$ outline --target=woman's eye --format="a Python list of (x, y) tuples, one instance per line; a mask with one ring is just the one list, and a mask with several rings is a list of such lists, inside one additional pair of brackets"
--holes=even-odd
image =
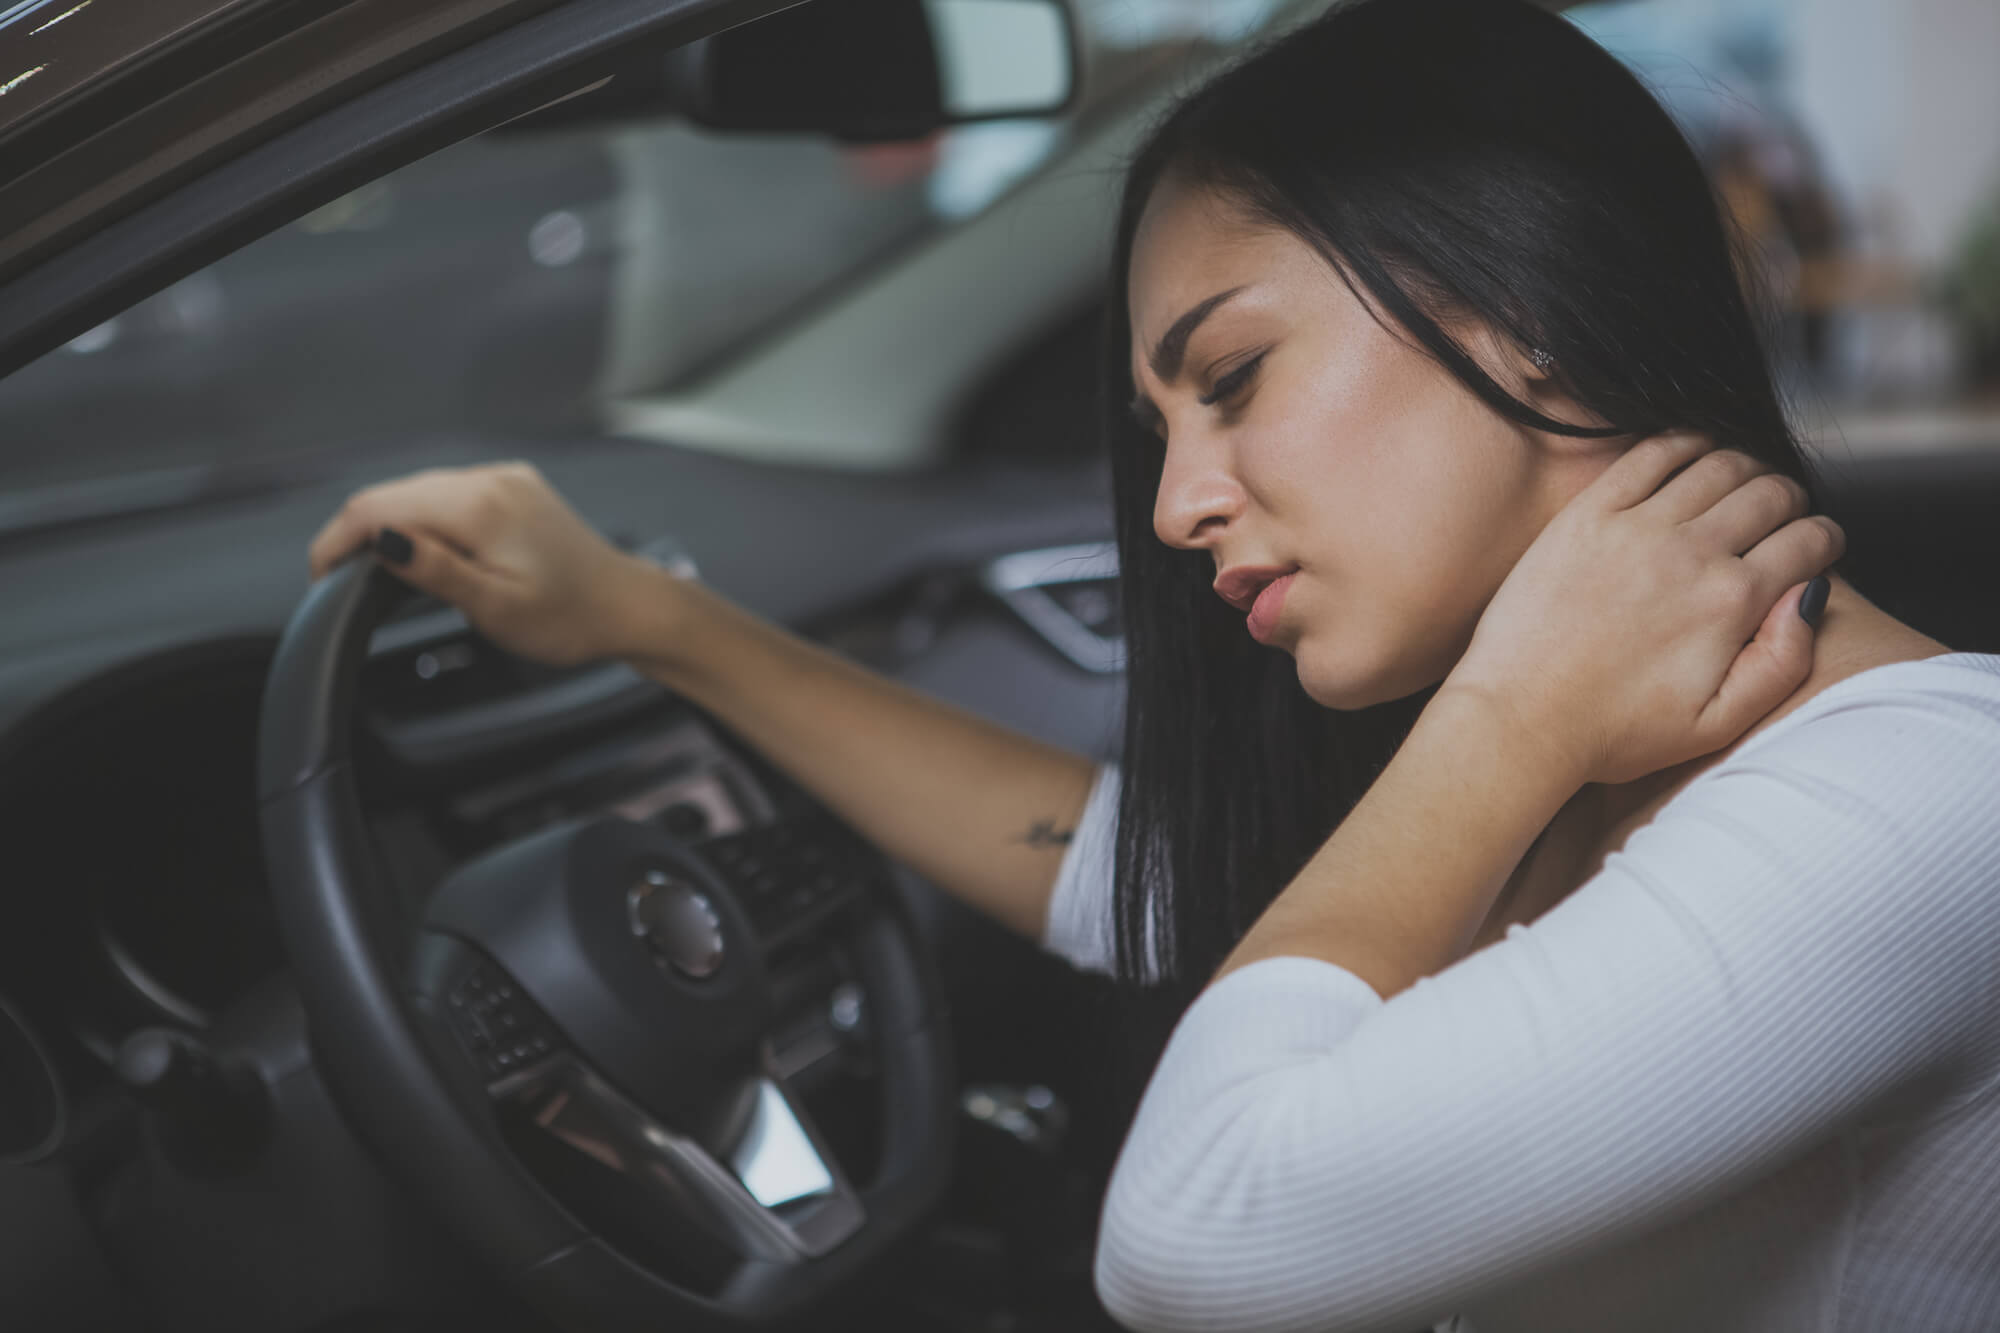
[(1265, 355), (1260, 353), (1230, 371), (1215, 382), (1207, 393), (1199, 396), (1198, 401), (1204, 406), (1212, 406), (1228, 402), (1248, 386)]

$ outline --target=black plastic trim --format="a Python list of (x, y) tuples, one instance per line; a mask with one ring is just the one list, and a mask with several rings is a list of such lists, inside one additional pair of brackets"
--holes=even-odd
[(449, 711), (395, 722), (376, 721), (371, 729), (386, 751), (399, 762), (410, 767), (429, 769), (461, 765), (621, 718), (662, 702), (668, 696), (662, 688), (625, 666), (613, 665), (589, 670), (547, 685)]

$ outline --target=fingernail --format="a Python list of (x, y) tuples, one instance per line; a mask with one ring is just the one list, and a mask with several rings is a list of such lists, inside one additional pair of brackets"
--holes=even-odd
[(406, 565), (413, 556), (413, 547), (409, 538), (395, 529), (384, 527), (378, 531), (373, 545), (375, 553), (390, 564), (398, 566)]
[(1823, 613), (1830, 590), (1830, 580), (1823, 574), (1810, 581), (1802, 595), (1798, 607), (1800, 615), (1808, 625), (1816, 628)]

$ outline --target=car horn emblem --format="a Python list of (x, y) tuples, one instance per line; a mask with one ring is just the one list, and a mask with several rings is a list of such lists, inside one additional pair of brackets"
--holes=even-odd
[(724, 959), (724, 942), (719, 915), (708, 897), (688, 884), (660, 870), (651, 870), (628, 892), (628, 911), (632, 932), (647, 943), (658, 961), (694, 980), (704, 979), (718, 970)]

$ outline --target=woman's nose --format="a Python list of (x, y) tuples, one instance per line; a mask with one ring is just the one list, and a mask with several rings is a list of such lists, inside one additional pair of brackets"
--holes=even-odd
[(1244, 493), (1227, 465), (1226, 451), (1216, 443), (1191, 441), (1182, 446), (1168, 446), (1154, 511), (1154, 527), (1159, 540), (1173, 547), (1194, 549), (1210, 547), (1243, 511)]

